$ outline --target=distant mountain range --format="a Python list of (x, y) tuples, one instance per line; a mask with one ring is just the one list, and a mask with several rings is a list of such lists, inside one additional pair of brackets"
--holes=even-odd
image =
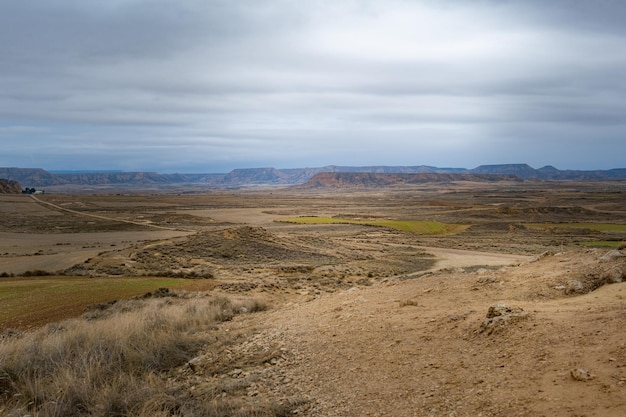
[[(0, 178), (17, 181), (27, 187), (46, 187), (72, 184), (89, 186), (102, 185), (134, 185), (138, 186), (188, 184), (202, 184), (212, 188), (233, 188), (251, 186), (283, 186), (304, 184), (319, 173), (359, 173), (382, 174), (426, 174), (503, 175), (508, 179), (531, 180), (556, 180), (561, 181), (576, 180), (581, 181), (626, 180), (626, 168), (588, 171), (582, 170), (560, 170), (551, 166), (535, 169), (526, 164), (502, 164), (500, 165), (483, 165), (473, 169), (457, 168), (441, 168), (430, 166), (368, 166), (356, 167), (331, 165), (326, 167), (285, 169), (265, 168), (236, 169), (226, 174), (161, 174), (153, 172), (120, 172), (116, 171), (96, 172), (51, 172), (38, 168), (0, 168)], [(423, 176), (410, 179), (405, 178), (401, 181), (425, 181), (429, 178)], [(443, 176), (438, 179), (443, 180), (447, 177)], [(375, 181), (386, 181), (379, 178)]]

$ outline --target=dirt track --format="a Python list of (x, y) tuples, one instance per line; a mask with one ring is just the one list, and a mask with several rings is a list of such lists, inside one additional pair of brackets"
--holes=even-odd
[(45, 206), (49, 208), (74, 215), (92, 218), (95, 219), (110, 221), (125, 223), (140, 226), (144, 226), (161, 230), (169, 230), (178, 231), (182, 229), (177, 228), (162, 226), (153, 224), (149, 222), (142, 222), (122, 219), (105, 216), (96, 214), (86, 213), (82, 211), (78, 210), (69, 209), (50, 202), (44, 201), (32, 195), (29, 196), (37, 203)]
[[(425, 272), (431, 272), (447, 268), (450, 269), (456, 268), (471, 267), (479, 265), (484, 266), (499, 266), (519, 263), (532, 257), (528, 256), (486, 252), (444, 248), (430, 247), (422, 247), (426, 252), (431, 253), (437, 258), (436, 266)], [(423, 272), (418, 272), (413, 275), (423, 275)]]

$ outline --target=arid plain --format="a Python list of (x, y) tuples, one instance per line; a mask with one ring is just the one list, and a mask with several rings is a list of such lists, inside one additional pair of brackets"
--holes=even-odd
[[(626, 409), (626, 261), (626, 182), (461, 181), (392, 187), (312, 189), (298, 187), (204, 192), (194, 189), (119, 192), (0, 196), (0, 297), (5, 306), (11, 300), (7, 289), (20, 283), (53, 280), (100, 283), (110, 280), (162, 279), (180, 283), (181, 289), (231, 297), (255, 297), (269, 306), (267, 310), (235, 317), (220, 325), (220, 331), (238, 335), (226, 347), (201, 349), (183, 366), (171, 371), (173, 383), (190, 392), (237, 398), (240, 402), (289, 404), (289, 415), (327, 416), (623, 416)], [(107, 293), (100, 298), (60, 297), (53, 307), (28, 306), (28, 314), (4, 312), (0, 329), (22, 331), (82, 314), (94, 304), (106, 302)], [(123, 295), (140, 295), (146, 288), (136, 287)], [(218, 380), (232, 387), (214, 392)]]

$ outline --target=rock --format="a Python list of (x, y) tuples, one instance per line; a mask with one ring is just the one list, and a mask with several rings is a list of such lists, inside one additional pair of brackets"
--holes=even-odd
[(542, 253), (529, 260), (530, 263), (533, 263), (538, 261), (542, 259), (550, 256), (554, 256), (553, 252), (550, 251), (546, 251)]
[(601, 261), (609, 261), (621, 258), (625, 256), (623, 253), (618, 250), (611, 250), (601, 257), (600, 258)]
[(524, 309), (514, 307), (510, 307), (503, 304), (495, 304), (490, 306), (486, 317), (488, 319), (502, 316), (520, 314)]
[(607, 284), (619, 283), (623, 282), (624, 277), (624, 273), (622, 269), (619, 267), (614, 267), (607, 271), (606, 274), (605, 279)]
[(502, 304), (495, 304), (490, 306), (486, 317), (479, 328), (481, 333), (485, 332), (489, 335), (496, 331), (504, 328), (508, 325), (521, 320), (527, 318), (528, 314), (522, 308), (512, 307)]
[(187, 366), (193, 371), (195, 372), (202, 361), (202, 358), (200, 357), (195, 357), (187, 362)]
[(574, 380), (579, 381), (587, 381), (591, 379), (592, 379), (592, 377), (590, 373), (585, 369), (581, 368), (575, 368), (570, 371), (571, 376)]
[(577, 280), (569, 280), (566, 285), (565, 292), (566, 294), (583, 293), (585, 292), (584, 284), (581, 281)]

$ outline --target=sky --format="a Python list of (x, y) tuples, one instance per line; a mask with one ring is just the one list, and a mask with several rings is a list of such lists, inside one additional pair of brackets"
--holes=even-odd
[(536, 169), (549, 164), (561, 169), (606, 169), (626, 167), (626, 1), (615, 0), (21, 0), (0, 1), (0, 166), (40, 168), (52, 170), (110, 170), (194, 173), (227, 172), (236, 168), (268, 167), (289, 168), (335, 165), (422, 165), (471, 168), (485, 164), (527, 163)]

